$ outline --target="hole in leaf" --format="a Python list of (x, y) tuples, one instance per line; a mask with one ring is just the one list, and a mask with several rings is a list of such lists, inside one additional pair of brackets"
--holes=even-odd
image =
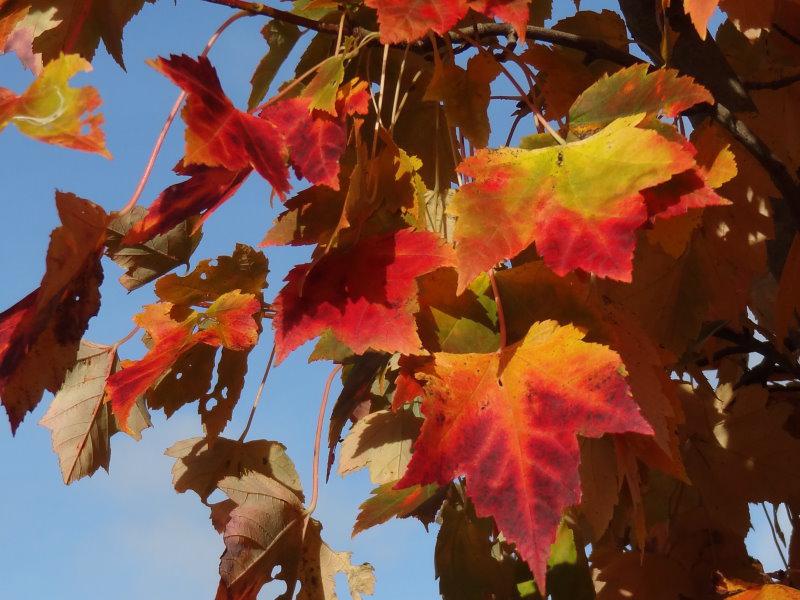
[(274, 598), (278, 598), (285, 594), (287, 587), (285, 582), (281, 580), (275, 580), (268, 583), (262, 588), (257, 596), (258, 600), (273, 600)]
[(208, 498), (208, 503), (215, 503), (223, 501), (227, 499), (227, 497), (220, 489), (215, 489), (212, 493)]

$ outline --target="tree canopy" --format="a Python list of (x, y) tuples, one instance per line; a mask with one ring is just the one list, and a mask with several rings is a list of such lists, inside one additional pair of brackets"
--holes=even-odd
[[(39, 424), (49, 429), (65, 485), (109, 468), (114, 435), (141, 437), (154, 410), (169, 415), (195, 404), (204, 434), (169, 446), (176, 492), (196, 492), (222, 539), (217, 600), (255, 600), (268, 581), (284, 581), (282, 599), (335, 600), (337, 574), (344, 574), (353, 600), (375, 593), (375, 570), (326, 545), (316, 518), (320, 454), (342, 475), (366, 468), (375, 488), (361, 506), (352, 535), (399, 517), (439, 524), (433, 561), (444, 599), (800, 600), (800, 179), (800, 0), (619, 0), (612, 10), (592, 11), (566, 0), (572, 16), (552, 22), (553, 0), (300, 0), (263, 4), (240, 0), (199, 0), (231, 8), (229, 16), (198, 53), (155, 57), (148, 63), (180, 93), (131, 199), (113, 212), (65, 190), (54, 195), (61, 225), (51, 233), (41, 284), (0, 315), (0, 399), (14, 433), (43, 399), (50, 403)], [(0, 51), (15, 54), (32, 73), (27, 90), (0, 89), (0, 130), (11, 125), (35, 140), (108, 157), (99, 92), (70, 80), (88, 70), (100, 43), (124, 69), (123, 29), (151, 0), (0, 0)], [(306, 492), (281, 440), (255, 439), (258, 403), (271, 369), (308, 341), (316, 344), (310, 359), (333, 365), (319, 404), (312, 489)], [(258, 249), (237, 242), (230, 256), (196, 257), (205, 222), (251, 178), (262, 181), (265, 199), (280, 206)], [(237, 106), (223, 88), (210, 50), (233, 22), (244, 18), (262, 21), (266, 52), (254, 72), (247, 106)], [(133, 316), (131, 333), (110, 346), (91, 341), (90, 321), (101, 309), (100, 284), (109, 272), (129, 291), (150, 285), (158, 299)], [(770, 525), (785, 568), (768, 573), (745, 546), (753, 503), (774, 507)], [(165, 136), (179, 115), (184, 128), (184, 154), (175, 157), (175, 182), (152, 199), (142, 195)], [(227, 427), (241, 399), (250, 351), (259, 343), (273, 347), (245, 428), (237, 438)], [(267, 287), (269, 248), (310, 246), (310, 261), (293, 267), (281, 286)], [(141, 334), (147, 351), (130, 357), (123, 345)], [(343, 390), (333, 401), (322, 451), (331, 385), (339, 376)], [(791, 533), (779, 529), (778, 508), (790, 516)]]

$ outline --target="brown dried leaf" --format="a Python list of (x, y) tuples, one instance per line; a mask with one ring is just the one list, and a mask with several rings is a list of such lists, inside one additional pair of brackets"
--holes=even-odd
[(220, 256), (213, 261), (209, 259), (200, 261), (193, 271), (186, 276), (168, 275), (160, 279), (156, 285), (156, 293), (162, 301), (172, 302), (177, 305), (190, 306), (205, 302), (212, 302), (223, 294), (234, 290), (254, 294), (260, 298), (261, 292), (266, 286), (266, 278), (268, 270), (266, 257), (260, 252), (244, 244), (237, 244), (232, 256)]
[(370, 414), (356, 422), (343, 442), (340, 453), (339, 472), (342, 476), (365, 467), (369, 468), (371, 482), (380, 485), (400, 479), (404, 473), (411, 456), (411, 445), (418, 435), (422, 420), (417, 417), (409, 410), (402, 410), (396, 413), (389, 410), (382, 410)]
[(129, 292), (137, 289), (181, 265), (187, 264), (202, 237), (201, 230), (194, 231), (197, 219), (190, 219), (179, 224), (167, 232), (156, 236), (147, 242), (130, 246), (122, 244), (122, 240), (135, 223), (141, 220), (148, 211), (144, 207), (136, 206), (128, 213), (116, 217), (108, 226), (107, 253), (110, 258), (127, 272), (120, 277), (120, 282)]
[[(220, 559), (220, 573), (221, 579), (217, 593), (216, 600), (255, 600), (262, 586), (274, 579), (285, 580), (288, 590), (282, 598), (292, 598), (302, 541), (302, 507), (296, 495), (277, 481), (261, 474), (252, 472), (240, 477), (226, 477), (220, 483), (220, 487), (237, 506), (229, 512), (223, 535), (226, 548)], [(277, 577), (272, 577), (273, 570), (280, 565), (281, 570)]]
[(166, 455), (177, 459), (173, 469), (173, 483), (176, 490), (180, 493), (190, 490), (195, 491), (204, 502), (224, 478), (234, 478), (250, 471), (262, 474), (275, 479), (292, 491), (301, 500), (303, 496), (299, 477), (292, 462), (285, 453), (285, 447), (277, 442), (262, 440), (244, 442), (222, 438), (215, 439), (212, 446), (210, 440), (198, 437), (180, 441), (165, 451)]
[[(64, 383), (55, 396), (47, 411), (40, 421), (41, 425), (51, 430), (53, 449), (58, 455), (64, 483), (70, 484), (84, 477), (91, 476), (101, 467), (108, 472), (111, 453), (110, 439), (118, 430), (109, 406), (104, 402), (104, 390), (107, 377), (119, 368), (117, 357), (112, 348), (83, 341), (79, 349), (76, 363), (66, 376)], [(130, 416), (129, 424), (137, 440), (141, 438), (140, 432), (151, 425), (146, 409), (140, 400)]]
[(375, 584), (374, 568), (368, 563), (353, 565), (351, 561), (351, 552), (336, 552), (321, 539), (321, 525), (313, 518), (309, 523), (303, 543), (303, 550), (299, 571), (299, 580), (301, 587), (296, 600), (337, 600), (335, 581), (337, 573), (343, 573), (346, 577), (352, 600), (362, 600), (362, 594), (373, 595)]

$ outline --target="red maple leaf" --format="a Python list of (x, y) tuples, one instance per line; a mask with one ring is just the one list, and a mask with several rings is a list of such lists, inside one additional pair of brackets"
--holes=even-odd
[(124, 368), (108, 377), (106, 392), (120, 428), (126, 430), (130, 412), (137, 399), (163, 376), (183, 354), (199, 343), (225, 347), (234, 350), (242, 350), (252, 347), (257, 340), (258, 326), (252, 315), (260, 308), (260, 302), (251, 294), (243, 294), (237, 290), (222, 295), (202, 314), (193, 311), (184, 321), (176, 321), (169, 315), (174, 305), (168, 301), (146, 306), (143, 312), (135, 317), (135, 323), (146, 330), (153, 343), (146, 355), (140, 360), (127, 363)]
[(640, 414), (626, 382), (620, 357), (606, 346), (582, 341), (583, 333), (572, 325), (562, 327), (553, 321), (535, 323), (522, 341), (492, 354), (435, 354), (433, 368), (422, 376), (427, 382), (422, 410), (426, 417), (405, 476), (397, 483), (397, 489), (417, 484), (446, 483), (465, 474), (468, 492), (479, 516), (492, 516), (508, 540), (513, 542), (530, 566), (538, 584), (544, 584), (547, 559), (564, 509), (579, 502), (581, 497), (578, 469), (579, 451), (576, 435), (599, 437), (604, 434), (630, 432), (651, 435), (653, 430)]
[(176, 169), (179, 174), (188, 175), (189, 179), (167, 187), (150, 206), (146, 215), (132, 227), (123, 239), (123, 243), (127, 245), (139, 244), (151, 239), (157, 235), (165, 232), (194, 215), (203, 215), (194, 227), (199, 227), (219, 206), (232, 197), (253, 170), (249, 168), (238, 171), (230, 171), (224, 168), (195, 165), (188, 167), (179, 164)]
[(185, 156), (175, 171), (190, 178), (165, 189), (150, 207), (144, 218), (133, 226), (124, 239), (124, 244), (142, 243), (168, 230), (193, 215), (203, 215), (195, 227), (200, 226), (212, 213), (235, 193), (254, 168), (269, 181), (282, 200), (289, 187), (287, 161), (291, 162), (297, 174), (314, 184), (322, 184), (339, 189), (339, 160), (346, 144), (346, 117), (366, 113), (368, 97), (366, 82), (354, 80), (342, 85), (337, 97), (335, 116), (319, 110), (310, 110), (309, 98), (290, 98), (267, 106), (256, 116), (237, 110), (223, 92), (215, 70), (204, 56), (196, 60), (183, 55), (154, 61), (153, 65), (188, 93), (187, 105), (183, 114), (187, 123)]
[(340, 341), (359, 354), (369, 350), (414, 354), (422, 349), (412, 313), (416, 310), (417, 277), (441, 267), (453, 264), (452, 251), (434, 233), (404, 230), (362, 239), (350, 248), (332, 251), (316, 262), (297, 266), (286, 277), (287, 284), (278, 295), (273, 305), (277, 312), (273, 324), (276, 334), (276, 361), (281, 362), (292, 350), (330, 328)]
[(183, 117), (187, 124), (185, 157), (183, 162), (188, 165), (196, 164), (223, 167), (233, 172), (252, 167), (268, 181), (279, 196), (283, 197), (290, 188), (286, 163), (287, 157), (282, 135), (271, 122), (237, 109), (224, 93), (215, 69), (207, 58), (201, 55), (197, 60), (185, 55), (173, 56), (169, 59), (160, 58), (150, 62), (154, 67), (168, 77), (188, 94)]
[(432, 30), (441, 35), (449, 30), (472, 9), (484, 13), (490, 17), (498, 17), (512, 24), (515, 28), (519, 37), (524, 39), (530, 0), (366, 0), (364, 4), (377, 10), (380, 27), (381, 41), (385, 43), (411, 42), (423, 37), (427, 31)]

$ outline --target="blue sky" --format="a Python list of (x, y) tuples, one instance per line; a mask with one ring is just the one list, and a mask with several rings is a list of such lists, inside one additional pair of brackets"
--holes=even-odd
[[(102, 472), (69, 487), (63, 486), (47, 430), (37, 425), (46, 407), (46, 400), (23, 424), (14, 439), (6, 427), (0, 427), (0, 478), (6, 491), (0, 497), (3, 525), (0, 537), (0, 598), (7, 600), (139, 599), (160, 600), (213, 598), (222, 541), (208, 522), (208, 512), (194, 494), (177, 495), (171, 487), (171, 461), (162, 452), (175, 441), (201, 434), (199, 418), (191, 407), (166, 420), (157, 412), (141, 443), (116, 435), (112, 443), (111, 477)], [(182, 52), (197, 55), (208, 37), (231, 10), (196, 0), (185, 0), (178, 5), (165, 1), (147, 6), (125, 31), (126, 74), (100, 49), (94, 62), (95, 70), (75, 80), (99, 88), (113, 161), (32, 141), (9, 127), (0, 134), (0, 177), (5, 218), (0, 221), (0, 250), (3, 286), (0, 290), (0, 311), (35, 288), (41, 278), (49, 233), (58, 223), (53, 200), (54, 189), (73, 192), (113, 210), (122, 207), (135, 186), (151, 148), (177, 92), (173, 85), (143, 62), (148, 58)], [(371, 561), (377, 572), (376, 599), (437, 598), (433, 567), (434, 535), (412, 520), (395, 521), (349, 539), (359, 504), (373, 487), (364, 471), (342, 479), (335, 475), (322, 488), (316, 516), (325, 524), (324, 537), (337, 550), (353, 550), (355, 562)], [(250, 438), (276, 439), (286, 444), (307, 489), (310, 485), (313, 431), (320, 396), (330, 365), (306, 363), (310, 347), (305, 346), (272, 372)], [(236, 240), (256, 247), (278, 210), (268, 203), (268, 190), (260, 178), (251, 178), (240, 192), (208, 221), (196, 260), (231, 253)], [(211, 54), (227, 93), (242, 107), (248, 95), (251, 72), (266, 48), (259, 32), (263, 19), (241, 19), (222, 38)], [(130, 316), (154, 298), (148, 287), (127, 295), (116, 280), (121, 270), (107, 263), (101, 314), (91, 322), (88, 338), (111, 344), (131, 330)], [(163, 187), (176, 181), (170, 170), (182, 153), (181, 127), (177, 123), (166, 143), (141, 202), (147, 206)], [(267, 334), (250, 357), (250, 377), (227, 435), (237, 437), (242, 428), (272, 341)], [(270, 249), (270, 295), (275, 293), (288, 269), (308, 256), (302, 249)], [(760, 511), (750, 546), (770, 570), (780, 567)], [(0, 86), (22, 91), (32, 78), (11, 55), (0, 57)], [(494, 135), (496, 145), (504, 139), (507, 104), (491, 116), (502, 125)], [(134, 341), (123, 348), (126, 357), (138, 357), (142, 347)], [(609, 2), (582, 2), (583, 8), (596, 8)], [(557, 4), (572, 11), (572, 1), (561, 0)]]

